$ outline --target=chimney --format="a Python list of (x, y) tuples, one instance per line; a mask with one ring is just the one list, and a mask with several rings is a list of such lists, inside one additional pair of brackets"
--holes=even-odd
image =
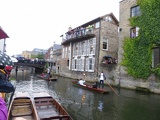
[(71, 31), (72, 30), (71, 25), (68, 29), (68, 31)]

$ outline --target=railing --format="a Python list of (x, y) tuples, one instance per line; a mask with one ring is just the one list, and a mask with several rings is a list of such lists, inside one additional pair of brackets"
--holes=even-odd
[(68, 31), (70, 32), (66, 33), (66, 35), (64, 38), (63, 36), (62, 43), (66, 41), (71, 39), (80, 38), (80, 37), (92, 34), (94, 34), (93, 29), (94, 28), (88, 28), (86, 29), (80, 29), (73, 31)]

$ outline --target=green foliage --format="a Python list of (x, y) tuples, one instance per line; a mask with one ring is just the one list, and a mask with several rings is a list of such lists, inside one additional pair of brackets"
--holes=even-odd
[(153, 67), (152, 72), (159, 76), (160, 78), (160, 64), (158, 65), (154, 68)]
[(30, 55), (32, 56), (30, 57), (35, 59), (36, 58), (40, 59), (44, 59), (44, 54), (39, 54), (37, 55)]
[(138, 0), (137, 3), (140, 6), (141, 14), (140, 16), (137, 16), (129, 19), (130, 23), (131, 26), (140, 28), (138, 37), (134, 38), (125, 38), (123, 46), (124, 52), (124, 57), (122, 61), (122, 65), (126, 66), (128, 74), (129, 74), (136, 78), (141, 78), (145, 79), (152, 73), (156, 73), (154, 74), (160, 75), (160, 68), (158, 67), (153, 69), (151, 68), (152, 62), (152, 47), (156, 45), (160, 45), (160, 36), (159, 38), (160, 32), (160, 14), (159, 16), (160, 10), (160, 1), (158, 0)]

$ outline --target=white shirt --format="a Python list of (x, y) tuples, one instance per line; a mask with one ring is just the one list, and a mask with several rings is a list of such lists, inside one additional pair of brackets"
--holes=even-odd
[(47, 71), (47, 73), (50, 73), (50, 68), (48, 68)]
[(86, 80), (81, 80), (78, 82), (80, 85), (84, 85), (85, 81)]
[(100, 75), (100, 80), (104, 80), (104, 74), (102, 72)]

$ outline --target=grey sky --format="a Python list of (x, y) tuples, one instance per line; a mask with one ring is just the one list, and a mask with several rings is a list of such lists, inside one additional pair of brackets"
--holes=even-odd
[(98, 17), (112, 12), (116, 17), (119, 21), (119, 0), (64, 0), (0, 0), (0, 25), (5, 31), (9, 36), (10, 38), (6, 39), (7, 47), (7, 54), (11, 55), (16, 54), (20, 54), (22, 51), (27, 50), (32, 50), (35, 48), (47, 49), (52, 46), (54, 41), (58, 44), (62, 43), (61, 42), (61, 38), (60, 35), (66, 32), (67, 32), (69, 26), (73, 27), (74, 28), (89, 21)]

